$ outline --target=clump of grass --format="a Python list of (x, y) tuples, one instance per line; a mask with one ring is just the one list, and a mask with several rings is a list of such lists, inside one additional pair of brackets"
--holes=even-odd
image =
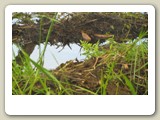
[[(38, 62), (33, 61), (25, 52), (23, 52), (25, 57), (23, 59), (23, 66), (17, 64), (16, 61), (13, 61), (13, 69), (12, 67), (13, 75), (12, 77), (13, 81), (13, 94), (19, 95), (20, 94), (24, 95), (27, 94), (35, 94), (56, 95), (61, 94), (59, 95), (66, 94), (76, 94), (74, 90), (79, 89), (86, 92), (90, 94), (95, 94), (93, 95), (99, 94), (104, 95), (109, 94), (134, 94), (132, 95), (141, 94), (148, 94), (148, 75), (147, 71), (148, 67), (148, 49), (147, 45), (145, 41), (140, 44), (136, 44), (139, 38), (132, 42), (127, 44), (125, 43), (121, 43), (121, 44), (113, 42), (110, 46), (109, 50), (102, 50), (105, 52), (101, 53), (103, 52), (98, 53), (97, 46), (95, 45), (96, 50), (97, 54), (91, 54), (94, 53), (94, 47), (92, 47), (93, 51), (90, 50), (90, 53), (85, 53), (89, 55), (88, 56), (87, 60), (92, 59), (92, 57), (99, 58), (99, 57), (103, 58), (102, 62), (98, 63), (96, 67), (97, 67), (101, 66), (105, 64), (105, 67), (101, 68), (100, 77), (100, 85), (96, 92), (85, 88), (80, 86), (74, 85), (66, 81), (68, 81), (69, 80), (62, 81), (58, 80), (51, 72), (44, 68), (43, 69), (43, 65)], [(114, 83), (116, 87), (113, 87), (114, 91), (115, 92), (109, 93), (110, 89), (111, 83)], [(121, 89), (122, 85), (126, 90), (126, 92), (122, 93), (121, 93)], [(50, 81), (51, 81), (53, 86), (49, 87), (46, 83)], [(87, 44), (89, 43), (84, 43)]]
[(93, 57), (97, 57), (102, 55), (106, 53), (106, 51), (104, 50), (100, 50), (99, 44), (100, 45), (99, 41), (96, 41), (98, 42), (94, 44), (86, 42), (87, 41), (81, 41), (81, 45), (83, 46), (84, 52), (82, 54), (86, 56), (86, 59), (89, 59)]
[[(122, 44), (117, 43), (111, 44), (110, 50), (107, 53), (106, 58), (105, 56), (106, 66), (105, 68), (102, 72), (101, 70), (100, 89), (98, 89), (102, 91), (96, 91), (99, 92), (101, 94), (106, 95), (108, 90), (107, 86), (111, 83), (115, 81), (116, 81), (116, 88), (112, 88), (115, 89), (114, 95), (115, 94), (120, 94), (118, 91), (120, 83), (123, 87), (127, 86), (127, 89), (125, 90), (129, 90), (130, 94), (136, 95), (139, 94), (148, 94), (148, 50), (147, 41), (140, 42), (142, 41), (142, 37), (146, 35), (148, 33), (146, 32), (141, 32), (138, 38), (134, 40), (134, 41), (127, 44), (125, 43), (120, 43)], [(99, 67), (101, 64), (100, 62)], [(138, 43), (141, 42), (140, 44)]]
[[(21, 63), (22, 64), (18, 64), (16, 60), (13, 60), (12, 63), (12, 94), (15, 95), (51, 95), (74, 94), (74, 89), (73, 91), (72, 87), (76, 88), (81, 89), (84, 91), (86, 91), (92, 94), (96, 94), (95, 93), (89, 90), (82, 87), (76, 85), (72, 85), (67, 82), (63, 82), (59, 80), (48, 70), (43, 67), (44, 60), (44, 56), (48, 42), (49, 38), (53, 28), (54, 23), (56, 20), (56, 13), (53, 18), (48, 18), (51, 20), (51, 24), (49, 28), (48, 33), (46, 37), (46, 40), (44, 44), (44, 48), (41, 52), (41, 48), (39, 48), (40, 52), (39, 53), (39, 58), (37, 62), (36, 62), (30, 58), (28, 54), (19, 46), (18, 47), (21, 52), (22, 52), (22, 56), (19, 56)], [(40, 34), (39, 41), (41, 41), (41, 33), (43, 21), (43, 17), (47, 17), (43, 15), (40, 22)], [(63, 86), (69, 86), (72, 88), (66, 88)], [(50, 82), (52, 87), (50, 87), (46, 84), (50, 84)]]
[[(38, 56), (40, 56), (38, 62), (33, 61), (24, 51), (23, 49), (19, 47), (20, 51), (22, 51), (23, 55), (21, 58), (22, 65), (17, 64), (17, 62), (15, 61), (13, 61), (12, 66), (12, 71), (13, 73), (12, 80), (13, 78), (12, 85), (13, 83), (12, 88), (13, 92), (12, 93), (16, 95), (19, 94), (47, 94), (45, 95), (51, 94), (57, 94), (57, 93), (62, 94), (63, 94), (65, 90), (66, 95), (67, 94), (69, 94), (64, 88), (62, 84), (47, 70), (43, 67), (43, 60), (47, 45), (49, 38), (50, 35), (52, 30), (56, 15), (51, 19), (51, 24), (46, 38), (44, 50), (43, 48), (42, 53)], [(51, 93), (50, 87), (49, 89), (46, 85), (47, 80), (51, 80), (57, 88), (57, 89), (56, 93), (53, 92)], [(42, 77), (43, 74), (47, 75), (45, 76), (47, 77)], [(41, 39), (41, 35), (40, 36), (40, 41)], [(37, 85), (40, 84), (41, 84), (41, 86)], [(38, 88), (41, 87), (41, 89)], [(39, 32), (41, 33), (41, 31)], [(42, 25), (42, 22), (41, 23)]]

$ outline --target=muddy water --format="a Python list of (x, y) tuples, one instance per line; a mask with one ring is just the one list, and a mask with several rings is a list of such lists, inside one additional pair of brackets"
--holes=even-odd
[[(71, 49), (67, 46), (66, 45), (62, 51), (62, 47), (60, 47), (57, 49), (56, 50), (56, 46), (52, 46), (48, 45), (47, 46), (44, 58), (44, 67), (50, 70), (50, 69), (54, 69), (60, 65), (61, 63), (65, 63), (67, 61), (71, 60), (75, 60), (76, 58), (81, 61), (81, 60), (85, 59), (85, 56), (81, 55), (82, 51), (83, 53), (82, 49), (80, 52), (80, 48), (79, 46), (75, 44), (72, 44), (70, 45), (72, 49)], [(37, 61), (39, 56), (39, 49), (38, 45), (37, 45), (34, 50), (30, 56), (34, 61)], [(17, 56), (18, 52), (18, 48), (14, 45), (13, 46), (13, 50), (16, 56)], [(45, 45), (41, 44), (41, 50), (43, 50), (44, 46)]]

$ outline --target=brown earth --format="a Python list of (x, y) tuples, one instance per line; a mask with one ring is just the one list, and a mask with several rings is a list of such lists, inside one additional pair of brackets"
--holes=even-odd
[[(106, 86), (105, 91), (107, 95), (130, 95), (132, 94), (123, 77), (121, 76), (117, 77), (113, 77), (113, 76), (120, 75), (121, 71), (128, 79), (130, 79), (132, 84), (137, 91), (138, 96), (139, 95), (146, 95), (148, 94), (147, 89), (149, 88), (146, 88), (148, 81), (146, 81), (148, 73), (147, 67), (143, 68), (140, 72), (140, 76), (136, 76), (135, 81), (132, 81), (134, 72), (133, 74), (133, 69), (134, 63), (127, 63), (124, 59), (124, 55), (120, 55), (117, 57), (114, 56), (110, 57), (110, 55), (106, 53), (106, 54), (103, 55), (98, 57), (93, 57), (90, 59), (82, 61), (74, 60), (67, 61), (66, 63), (62, 63), (60, 66), (55, 69), (50, 71), (58, 80), (62, 82), (66, 89), (72, 88), (73, 92), (72, 94), (79, 95), (86, 95), (93, 94), (92, 92), (96, 93), (97, 94), (102, 94), (102, 83), (107, 82)], [(116, 61), (113, 69), (112, 74), (115, 73), (115, 74), (111, 76), (113, 78), (107, 78), (107, 70), (108, 70), (110, 66), (108, 66), (110, 61)], [(48, 80), (47, 84), (54, 92), (56, 88), (57, 89), (53, 83), (49, 80)], [(91, 91), (91, 92), (83, 90), (83, 89), (75, 87), (76, 86), (78, 86), (86, 89)], [(146, 55), (145, 61), (147, 62), (147, 57)], [(138, 85), (142, 84), (145, 86), (140, 86)], [(108, 52), (109, 53), (110, 49)], [(68, 83), (70, 84), (65, 84)]]

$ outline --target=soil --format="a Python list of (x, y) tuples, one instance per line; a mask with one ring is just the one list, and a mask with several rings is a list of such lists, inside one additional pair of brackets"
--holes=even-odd
[[(55, 69), (50, 71), (57, 79), (62, 82), (66, 83), (62, 85), (64, 85), (66, 89), (72, 88), (73, 89), (73, 93), (71, 94), (80, 95), (89, 95), (94, 93), (92, 93), (76, 87), (75, 86), (83, 87), (84, 88), (98, 94), (102, 94), (101, 89), (102, 82), (108, 82), (105, 89), (105, 94), (110, 95), (130, 95), (132, 94), (130, 90), (126, 84), (123, 78), (121, 82), (118, 78), (113, 79), (105, 78), (106, 70), (108, 69), (107, 62), (108, 54), (104, 54), (104, 55), (97, 57), (93, 57), (90, 59), (82, 61), (74, 60), (67, 61), (66, 63), (62, 63), (60, 66)], [(132, 82), (132, 83), (137, 90), (137, 94), (140, 95), (144, 95), (148, 94), (147, 89), (145, 84), (148, 83), (144, 78), (146, 78), (148, 73), (146, 66), (143, 70), (142, 68), (140, 75), (141, 79), (137, 77), (135, 80), (137, 82)], [(119, 71), (122, 71), (124, 75), (125, 74), (127, 78), (131, 78), (131, 73), (133, 76), (133, 69), (131, 64), (124, 61), (123, 57), (120, 56), (117, 61), (118, 61), (115, 66), (112, 72), (119, 74)], [(53, 83), (49, 80), (48, 79), (47, 85), (54, 91), (56, 89)], [(142, 84), (145, 86), (139, 86), (136, 84)], [(69, 83), (69, 86), (66, 84), (67, 83)], [(147, 58), (146, 56), (146, 60), (147, 62)], [(114, 59), (116, 58), (111, 58)], [(109, 79), (108, 81), (106, 80)]]
[[(71, 48), (69, 44), (74, 43), (80, 45), (80, 40), (84, 40), (83, 36), (82, 35), (82, 31), (86, 33), (89, 37), (91, 40), (88, 42), (92, 43), (96, 43), (98, 39), (101, 43), (105, 41), (104, 35), (108, 34), (110, 36), (114, 36), (114, 40), (119, 43), (127, 42), (127, 41), (131, 39), (135, 39), (139, 34), (142, 31), (146, 31), (148, 28), (148, 14), (144, 13), (145, 14), (139, 13), (128, 13), (114, 12), (116, 13), (108, 12), (103, 12), (105, 13), (99, 12), (79, 12), (77, 13), (64, 13), (67, 15), (62, 19), (60, 20), (52, 26), (52, 29), (49, 38), (47, 42), (52, 45), (57, 45), (57, 47), (63, 47), (67, 45)], [(43, 24), (39, 21), (38, 20), (36, 24), (30, 21), (25, 20), (21, 20), (23, 25), (13, 24), (12, 27), (12, 42), (18, 44), (20, 44), (28, 54), (32, 52), (33, 51), (28, 50), (26, 46), (31, 46), (28, 44), (32, 43), (34, 45), (39, 45), (40, 43), (44, 43), (48, 34), (48, 31), (51, 25), (51, 23), (50, 19), (44, 18), (42, 20)], [(45, 13), (46, 15), (49, 13)], [(42, 27), (41, 29), (39, 28)], [(148, 36), (143, 36), (146, 37)]]
[[(94, 92), (95, 92), (100, 88), (101, 82), (101, 75), (103, 71), (106, 66), (105, 64), (102, 64), (98, 66), (98, 64), (100, 64), (103, 58), (92, 58), (92, 59), (84, 61), (85, 62), (71, 61), (66, 62), (68, 63), (62, 64), (56, 69), (51, 72), (56, 76), (58, 80), (63, 81), (67, 80), (67, 82), (68, 82), (75, 85), (80, 86), (84, 88), (88, 89)], [(118, 91), (116, 91), (117, 87), (117, 80), (113, 80), (108, 82), (107, 89), (106, 88), (107, 93), (105, 94), (112, 95), (118, 94), (121, 95), (127, 95), (131, 94), (129, 89), (124, 85), (123, 84), (119, 85)], [(88, 92), (86, 92), (80, 89), (74, 88), (74, 94), (91, 94)], [(100, 90), (98, 94), (102, 94), (100, 92)]]

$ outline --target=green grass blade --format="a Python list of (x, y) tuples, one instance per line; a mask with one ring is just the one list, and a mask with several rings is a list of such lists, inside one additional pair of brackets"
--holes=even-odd
[(126, 84), (129, 88), (131, 92), (133, 95), (137, 95), (137, 93), (134, 87), (131, 82), (126, 76), (122, 74), (122, 78), (124, 79)]
[(61, 86), (60, 82), (55, 78), (57, 77), (55, 77), (49, 72), (48, 71), (48, 70), (44, 68), (40, 65), (36, 63), (36, 62), (31, 59), (29, 60), (40, 70), (44, 73), (55, 82), (60, 86)]

